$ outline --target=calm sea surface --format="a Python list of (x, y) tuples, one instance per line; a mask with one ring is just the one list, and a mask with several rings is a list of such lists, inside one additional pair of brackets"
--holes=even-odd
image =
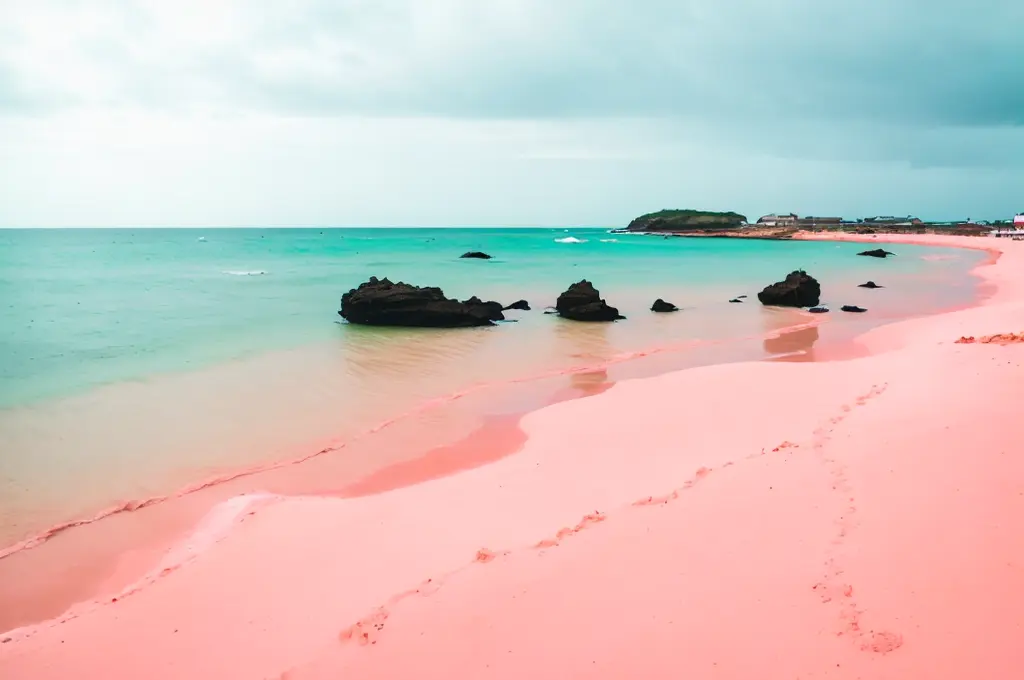
[[(869, 325), (967, 303), (977, 294), (975, 281), (965, 275), (984, 255), (967, 251), (901, 246), (897, 257), (883, 260), (855, 256), (864, 246), (829, 243), (682, 239), (609, 234), (603, 229), (164, 229), (108, 230), (0, 230), (0, 489), (0, 545), (11, 544), (59, 522), (91, 515), (116, 502), (166, 494), (208, 476), (306, 454), (316, 448), (367, 436), (377, 427), (454, 392), (608, 363), (666, 348), (684, 366), (688, 355), (705, 361), (766, 356), (766, 336), (808, 320), (798, 312), (763, 309), (755, 300), (757, 290), (802, 267), (822, 281), (825, 304), (860, 304), (872, 310), (864, 319), (834, 314), (828, 323)], [(451, 296), (530, 302), (534, 311), (509, 313), (517, 321), (492, 328), (449, 331), (363, 328), (345, 325), (337, 314), (341, 294), (372, 275), (442, 288)], [(570, 283), (587, 277), (629, 318), (612, 325), (575, 324), (541, 313)], [(487, 417), (535, 406), (536, 394), (513, 396), (511, 392), (482, 411), (440, 411), (411, 439), (422, 447), (427, 429), (445, 441), (463, 436)], [(654, 315), (647, 310), (657, 296), (685, 308), (680, 314)], [(458, 259), (467, 250), (482, 250), (495, 256), (488, 261)], [(876, 292), (855, 287), (868, 278), (887, 286)], [(390, 443), (386, 456), (410, 445), (408, 439)], [(729, 304), (730, 297), (749, 294), (746, 304)]]

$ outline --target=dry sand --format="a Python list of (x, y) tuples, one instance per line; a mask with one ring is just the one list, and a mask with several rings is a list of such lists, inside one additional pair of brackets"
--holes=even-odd
[(1003, 252), (996, 263), (978, 270), (993, 288), (983, 306), (882, 327), (859, 339), (872, 356), (844, 362), (729, 364), (620, 383), (602, 394), (537, 410), (520, 423), (527, 441), (515, 454), (416, 485), (405, 467), (393, 484), (378, 477), (372, 488), (390, 489), (356, 498), (248, 496), (223, 504), (147, 579), (118, 597), (81, 605), (60, 620), (0, 635), (0, 675), (4, 680), (74, 678), (134, 679), (335, 678), (590, 678), (845, 679), (1011, 680), (1024, 671), (1024, 459), (1021, 452), (1024, 345), (956, 342), (957, 338), (1024, 331), (1024, 244), (995, 239), (887, 238), (862, 240), (985, 247)]

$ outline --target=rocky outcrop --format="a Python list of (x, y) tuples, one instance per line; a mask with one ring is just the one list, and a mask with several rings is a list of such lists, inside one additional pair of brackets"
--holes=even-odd
[(651, 311), (661, 313), (665, 313), (678, 311), (680, 309), (675, 305), (665, 301), (663, 299), (659, 298), (652, 303)]
[(858, 306), (850, 305), (845, 305), (841, 307), (842, 312), (857, 313), (863, 313), (867, 311), (867, 309)]
[(631, 221), (626, 228), (627, 231), (656, 232), (718, 231), (736, 229), (746, 223), (746, 216), (733, 212), (717, 212), (694, 210), (662, 210), (658, 212), (643, 215)]
[(462, 302), (471, 309), (480, 311), (485, 314), (489, 320), (494, 321), (504, 320), (502, 305), (498, 302), (494, 301), (481, 301), (478, 297), (474, 296)]
[(529, 303), (525, 300), (519, 300), (502, 308), (502, 311), (513, 310), (517, 310), (528, 311), (531, 309)]
[(869, 250), (858, 253), (859, 256), (863, 256), (879, 258), (885, 258), (891, 255), (895, 255), (895, 253), (880, 248), (878, 249)]
[(494, 321), (504, 320), (500, 303), (482, 301), (475, 297), (462, 301), (446, 298), (439, 287), (420, 287), (409, 284), (371, 277), (368, 281), (342, 295), (339, 315), (351, 323), (365, 325), (452, 328), (492, 325)]
[(814, 307), (819, 304), (821, 291), (818, 281), (801, 270), (789, 274), (784, 281), (777, 282), (764, 288), (758, 295), (758, 299), (763, 305), (796, 307)]
[(598, 290), (587, 279), (573, 284), (559, 296), (556, 302), (556, 312), (564, 318), (580, 321), (606, 322), (626, 318), (621, 316), (616, 308), (610, 306), (601, 298)]
[(883, 286), (881, 286), (872, 281), (867, 281), (867, 282), (859, 285), (858, 287), (870, 289), (874, 289), (883, 288)]
[(460, 256), (461, 259), (492, 259), (492, 256), (483, 252), (477, 251), (471, 251), (467, 252)]

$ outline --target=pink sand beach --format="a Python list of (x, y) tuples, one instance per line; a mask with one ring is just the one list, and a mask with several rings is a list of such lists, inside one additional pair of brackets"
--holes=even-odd
[(146, 577), (97, 601), (81, 603), (57, 619), (0, 634), (0, 677), (9, 680), (84, 678), (124, 679), (491, 678), (638, 678), (950, 680), (1011, 680), (1024, 674), (1024, 461), (1020, 454), (1024, 343), (956, 343), (958, 339), (1024, 331), (1024, 245), (1007, 239), (931, 237), (862, 239), (988, 249), (994, 257), (977, 271), (992, 292), (980, 306), (879, 327), (857, 339), (859, 359), (819, 362), (756, 362), (719, 365), (620, 382), (596, 395), (555, 404), (498, 428), (502, 444), (473, 460), (473, 451), (443, 452), (378, 473), (342, 497), (247, 494), (221, 502)]

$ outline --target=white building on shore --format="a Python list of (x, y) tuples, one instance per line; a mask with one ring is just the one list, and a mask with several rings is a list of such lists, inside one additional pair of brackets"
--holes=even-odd
[(763, 216), (757, 220), (757, 225), (770, 227), (781, 226), (794, 226), (799, 218), (796, 214), (791, 213), (782, 215), (776, 214), (771, 214)]

